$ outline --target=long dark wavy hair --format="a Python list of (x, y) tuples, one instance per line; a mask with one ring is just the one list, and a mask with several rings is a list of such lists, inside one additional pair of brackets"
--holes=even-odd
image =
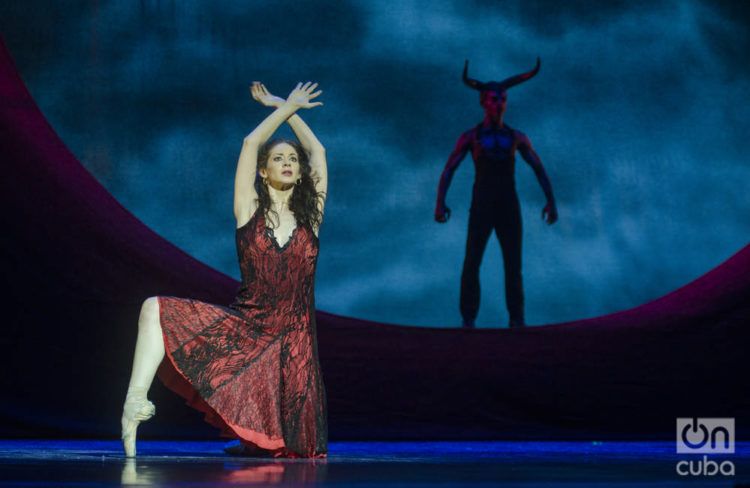
[[(308, 226), (312, 229), (319, 227), (322, 220), (322, 214), (321, 209), (323, 200), (326, 194), (317, 192), (308, 155), (298, 141), (280, 138), (275, 138), (264, 143), (259, 149), (257, 161), (258, 170), (266, 167), (272, 149), (278, 144), (285, 143), (293, 147), (297, 153), (300, 166), (300, 173), (301, 179), (300, 183), (296, 184), (290, 198), (289, 207), (293, 213), (298, 225)], [(272, 212), (278, 220), (278, 213), (272, 208), (270, 195), (266, 185), (258, 173), (255, 180), (255, 187), (258, 197), (258, 211), (262, 211), (264, 216)]]

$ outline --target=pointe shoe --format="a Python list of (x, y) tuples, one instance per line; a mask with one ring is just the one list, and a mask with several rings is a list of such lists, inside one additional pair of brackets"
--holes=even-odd
[(122, 420), (121, 418), (122, 432), (121, 437), (126, 457), (131, 458), (136, 456), (136, 435), (138, 424), (149, 419), (155, 415), (155, 408), (154, 404), (146, 399), (145, 395), (127, 398), (124, 406)]

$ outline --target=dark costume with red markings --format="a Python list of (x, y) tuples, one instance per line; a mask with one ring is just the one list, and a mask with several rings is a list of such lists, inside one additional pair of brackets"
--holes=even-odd
[(533, 150), (527, 137), (502, 122), (502, 115), (505, 109), (506, 90), (525, 81), (538, 74), (540, 63), (539, 59), (533, 70), (496, 82), (483, 83), (468, 77), (468, 60), (465, 65), (463, 73), (463, 83), (481, 92), (481, 103), (485, 110), (485, 120), (474, 128), (462, 134), (441, 175), (438, 191), (435, 218), (439, 222), (445, 222), (451, 214), (445, 203), (446, 194), (455, 170), (467, 153), (471, 152), (475, 168), (475, 180), (473, 188), (465, 256), (461, 280), (460, 309), (464, 325), (472, 328), (479, 309), (480, 294), (479, 271), (486, 244), (493, 229), (501, 245), (505, 275), (505, 292), (510, 326), (521, 326), (525, 325), (524, 310), (524, 299), (521, 268), (522, 223), (519, 202), (515, 186), (515, 154), (517, 150), (532, 167), (547, 198), (547, 205), (542, 212), (549, 224), (558, 219), (551, 186), (540, 160)]
[(472, 193), (465, 256), (461, 279), (460, 311), (466, 322), (473, 321), (478, 312), (480, 293), (479, 270), (486, 245), (493, 229), (499, 241), (503, 257), (505, 276), (505, 297), (510, 320), (524, 323), (523, 289), (521, 269), (522, 225), (519, 200), (516, 191), (514, 174), (515, 168), (515, 154), (517, 143), (514, 130), (505, 124), (501, 129), (483, 128), (481, 124), (471, 130), (471, 151), (475, 168), (475, 180)]
[(223, 436), (240, 438), (247, 445), (270, 451), (275, 457), (325, 457), (327, 450), (327, 417), (325, 392), (318, 360), (314, 303), (314, 277), (318, 253), (318, 239), (310, 228), (298, 226), (284, 246), (279, 246), (260, 209), (246, 224), (236, 230), (236, 242), (242, 277), (242, 285), (234, 302), (227, 307), (190, 299), (158, 296), (166, 354), (158, 373), (161, 380), (171, 389), (185, 398), (189, 405), (205, 413), (205, 420), (221, 430)]

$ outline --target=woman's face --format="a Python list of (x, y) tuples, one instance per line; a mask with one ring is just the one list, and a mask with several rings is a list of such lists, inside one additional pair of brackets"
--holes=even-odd
[(300, 164), (298, 154), (294, 147), (286, 143), (280, 143), (271, 148), (265, 168), (260, 169), (260, 173), (263, 178), (267, 178), (269, 184), (278, 189), (285, 189), (295, 184), (300, 177)]

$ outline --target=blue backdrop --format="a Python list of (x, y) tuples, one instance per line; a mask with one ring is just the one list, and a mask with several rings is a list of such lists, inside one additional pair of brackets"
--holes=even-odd
[[(445, 226), (431, 220), (438, 178), (458, 135), (483, 118), (477, 95), (459, 81), (464, 58), (471, 59), (471, 77), (495, 80), (531, 68), (537, 55), (543, 66), (537, 78), (510, 91), (506, 122), (529, 135), (549, 172), (558, 201), (561, 221), (549, 228), (539, 218), (545, 199), (529, 167), (518, 157), (517, 180), (524, 216), (524, 273), (529, 323), (549, 323), (614, 312), (660, 296), (704, 273), (747, 243), (750, 230), (746, 139), (750, 130), (748, 13), (734, 2), (666, 1), (632, 2), (467, 2), (463, 1), (343, 2), (259, 1), (250, 2), (130, 1), (126, 0), (76, 2), (17, 1), (0, 4), (0, 29), (36, 101), (71, 150), (120, 202), (153, 229), (195, 257), (238, 279), (232, 209), (233, 177), (241, 140), (268, 112), (249, 98), (248, 85), (258, 79), (284, 97), (297, 81), (315, 80), (321, 84), (325, 106), (301, 113), (328, 149), (330, 182), (316, 287), (317, 306), (326, 311), (393, 323), (442, 326), (459, 324), (458, 295), (473, 170), (470, 157), (458, 169), (447, 199), (454, 216)], [(499, 247), (492, 238), (482, 268), (482, 305), (477, 324), (495, 327), (505, 323)]]

